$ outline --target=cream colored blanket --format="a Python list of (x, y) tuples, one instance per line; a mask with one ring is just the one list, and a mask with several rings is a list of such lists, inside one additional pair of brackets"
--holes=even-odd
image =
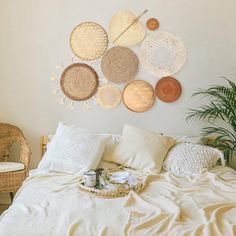
[(30, 177), (26, 180), (23, 186), (18, 192), (13, 204), (0, 218), (0, 236), (95, 236), (103, 235), (112, 236), (133, 235), (137, 236), (168, 235), (208, 235), (212, 236), (217, 235), (223, 235), (225, 236), (236, 235), (236, 172), (229, 168), (218, 167), (211, 172), (207, 172), (198, 179), (182, 178), (166, 173), (160, 175), (147, 177), (143, 191), (137, 195), (134, 191), (128, 197), (112, 200), (107, 200), (94, 198), (79, 192), (77, 188), (77, 184), (78, 176), (55, 173), (42, 173), (38, 171), (32, 172)]

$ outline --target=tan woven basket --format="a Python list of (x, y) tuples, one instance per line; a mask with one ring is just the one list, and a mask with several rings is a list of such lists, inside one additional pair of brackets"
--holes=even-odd
[(86, 187), (86, 186), (82, 184), (82, 179), (80, 179), (78, 185), (78, 187), (79, 191), (93, 196), (99, 198), (109, 199), (125, 197), (126, 196), (130, 193), (131, 190), (133, 190), (136, 192), (137, 192), (142, 188), (142, 184), (139, 184), (139, 185), (134, 188), (136, 189), (131, 188), (127, 189), (109, 190), (102, 189), (102, 190), (90, 187)]
[(108, 37), (106, 32), (104, 28), (98, 24), (94, 22), (86, 22), (79, 24), (72, 32), (70, 38), (70, 45), (73, 52), (76, 56), (84, 60), (89, 60), (89, 61), (97, 59), (103, 55), (106, 51), (108, 46)]

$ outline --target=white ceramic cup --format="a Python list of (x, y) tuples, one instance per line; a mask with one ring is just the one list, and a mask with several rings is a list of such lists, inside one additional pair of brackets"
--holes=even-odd
[(92, 187), (96, 186), (96, 172), (93, 170), (91, 170), (83, 174), (84, 184), (84, 185), (88, 187)]

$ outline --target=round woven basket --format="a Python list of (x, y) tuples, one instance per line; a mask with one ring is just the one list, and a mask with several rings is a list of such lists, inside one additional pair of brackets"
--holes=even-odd
[(162, 101), (168, 103), (174, 102), (175, 101), (180, 97), (181, 93), (182, 90), (181, 85), (175, 78), (171, 77), (164, 77), (157, 82), (155, 89), (156, 96)]
[(108, 84), (98, 88), (98, 91), (96, 96), (96, 100), (98, 104), (104, 108), (109, 109), (113, 108), (119, 105), (119, 104), (121, 100), (121, 93), (119, 89), (113, 85)]
[(84, 60), (94, 60), (99, 58), (106, 52), (108, 45), (108, 37), (106, 32), (104, 28), (98, 24), (94, 22), (84, 22), (75, 27), (70, 36), (70, 45), (73, 52), (76, 56)]
[(155, 96), (153, 88), (148, 82), (141, 80), (136, 80), (131, 82), (124, 88), (123, 95), (123, 102), (128, 109), (134, 112), (144, 112), (148, 110), (154, 105), (155, 101)]
[(133, 79), (136, 75), (138, 71), (139, 62), (138, 58), (134, 52), (130, 49), (125, 47), (118, 46), (110, 49), (109, 49), (103, 57), (101, 63), (101, 67), (102, 71), (107, 79), (115, 83), (124, 83), (128, 82)]
[[(120, 10), (122, 11), (118, 11), (115, 15), (113, 15), (109, 24), (109, 34), (111, 41), (115, 44), (113, 45), (125, 46), (129, 47), (134, 46), (141, 42), (144, 38), (146, 34), (146, 30), (144, 26), (138, 21), (133, 24), (130, 28), (128, 27), (136, 20), (136, 16), (131, 12), (126, 10)], [(127, 27), (128, 29), (126, 32), (123, 31), (127, 29)], [(121, 33), (124, 32), (123, 34)], [(118, 39), (116, 38), (119, 37)]]
[(76, 64), (72, 64), (65, 69), (61, 75), (60, 84), (62, 90), (65, 95), (72, 100), (79, 101), (87, 100), (95, 94), (99, 85), (98, 76), (95, 70), (87, 64), (75, 63)]
[(82, 192), (86, 193), (95, 197), (107, 199), (118, 198), (124, 197), (129, 194), (129, 193), (132, 189), (130, 188), (126, 190), (125, 189), (115, 190), (102, 190), (94, 188), (88, 187), (85, 186), (82, 182), (83, 181), (79, 181), (78, 186), (79, 191)]

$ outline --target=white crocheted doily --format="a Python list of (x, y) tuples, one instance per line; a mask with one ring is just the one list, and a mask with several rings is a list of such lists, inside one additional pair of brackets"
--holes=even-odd
[(182, 40), (178, 37), (168, 32), (158, 31), (153, 33), (146, 37), (141, 46), (140, 57), (140, 62), (148, 72), (160, 78), (165, 76), (169, 76), (174, 74), (180, 70), (186, 62), (187, 56), (187, 51), (185, 46)]

